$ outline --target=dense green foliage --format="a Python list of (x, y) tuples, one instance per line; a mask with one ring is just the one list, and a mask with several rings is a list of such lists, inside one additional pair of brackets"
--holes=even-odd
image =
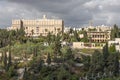
[(111, 31), (111, 39), (114, 40), (116, 38), (120, 38), (120, 32), (118, 31), (120, 31), (117, 25), (115, 24), (112, 30)]
[(8, 46), (6, 45), (12, 44), (17, 41), (19, 41), (21, 43), (25, 43), (26, 41), (25, 33), (23, 29), (21, 28), (20, 30), (14, 31), (15, 30), (8, 31), (4, 29), (0, 29), (0, 48), (3, 47)]
[[(119, 69), (119, 53), (115, 51), (115, 47), (114, 45), (109, 48), (107, 42), (102, 51), (101, 53), (99, 50), (94, 50), (96, 51), (92, 52), (91, 56), (82, 54), (80, 54), (80, 52), (81, 51), (72, 49), (69, 45), (63, 45), (62, 46), (61, 41), (69, 42), (78, 41), (88, 42), (89, 40), (86, 31), (83, 30), (82, 32), (73, 31), (71, 28), (68, 33), (64, 33), (62, 36), (60, 33), (56, 35), (52, 35), (50, 32), (47, 36), (48, 37), (42, 36), (37, 37), (39, 38), (26, 37), (23, 29), (21, 28), (20, 30), (14, 31), (0, 30), (0, 51), (2, 54), (2, 56), (0, 60), (0, 69), (4, 71), (0, 71), (1, 75), (0, 76), (0, 80), (17, 80), (20, 76), (18, 69), (23, 69), (23, 75), (22, 79), (25, 80), (80, 80), (78, 79), (84, 80), (88, 79), (89, 80), (114, 80), (119, 79), (119, 74), (120, 76)], [(118, 32), (116, 26), (115, 28), (114, 35), (113, 39), (115, 37), (119, 37)], [(84, 36), (83, 38), (79, 38), (79, 34), (83, 34)]]

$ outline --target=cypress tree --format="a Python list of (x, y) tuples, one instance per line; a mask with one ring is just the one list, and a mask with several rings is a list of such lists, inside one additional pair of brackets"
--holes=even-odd
[(10, 68), (12, 63), (11, 58), (11, 47), (9, 47), (9, 51), (8, 60), (8, 70)]
[(103, 55), (104, 67), (104, 68), (105, 73), (108, 66), (108, 60), (109, 54), (108, 47), (108, 43), (106, 43), (106, 44), (103, 48)]
[(50, 53), (49, 52), (47, 56), (47, 60), (48, 66), (51, 62), (51, 60)]
[(50, 46), (51, 43), (51, 33), (49, 32), (47, 36), (47, 41)]
[(6, 72), (7, 70), (7, 55), (5, 51), (4, 56), (4, 66)]
[(34, 57), (38, 56), (37, 55), (37, 46), (36, 48), (35, 46), (34, 50), (33, 54), (34, 52)]
[(58, 35), (55, 37), (54, 50), (54, 56), (56, 59), (58, 54), (59, 56), (61, 53), (60, 48), (61, 50), (61, 44), (60, 39), (60, 35), (56, 34)]
[(115, 76), (118, 76), (119, 74), (119, 61), (118, 52), (115, 53), (115, 57), (114, 68), (114, 72), (113, 72)]
[(3, 61), (4, 58), (3, 53), (2, 51), (1, 62), (1, 64), (4, 60)]
[(27, 70), (26, 66), (25, 66), (23, 78), (23, 80), (27, 80)]

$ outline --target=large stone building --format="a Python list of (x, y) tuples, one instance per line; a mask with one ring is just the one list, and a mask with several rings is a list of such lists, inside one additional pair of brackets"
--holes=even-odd
[(87, 34), (88, 35), (89, 41), (94, 42), (106, 42), (110, 40), (111, 36), (110, 37), (111, 31), (88, 31)]
[(58, 32), (62, 32), (63, 33), (64, 28), (64, 24), (63, 20), (59, 19), (47, 19), (45, 15), (44, 14), (43, 19), (33, 20), (23, 20), (25, 19), (19, 20), (12, 20), (12, 26), (7, 28), (9, 30), (16, 30), (21, 28), (22, 26), (24, 29), (27, 37), (28, 36), (41, 36), (39, 35), (46, 36), (50, 31), (51, 33), (56, 35)]
[(87, 36), (88, 34), (89, 41), (94, 42), (106, 42), (110, 40), (111, 38), (110, 34), (111, 36), (111, 30), (112, 28), (108, 26), (100, 25), (102, 26), (95, 26), (97, 27), (91, 26), (90, 26), (86, 28), (83, 29), (87, 31)]
[[(87, 37), (89, 40), (89, 42), (91, 42), (95, 43), (93, 42), (98, 43), (104, 43), (110, 40), (111, 38), (110, 34), (111, 36), (111, 31), (112, 27), (108, 26), (101, 25), (99, 26), (89, 26), (81, 28), (76, 28), (75, 30), (79, 31), (77, 32), (81, 31), (82, 32), (83, 30), (86, 31), (87, 35)], [(79, 37), (82, 38), (84, 37), (84, 34), (82, 33), (79, 33)]]

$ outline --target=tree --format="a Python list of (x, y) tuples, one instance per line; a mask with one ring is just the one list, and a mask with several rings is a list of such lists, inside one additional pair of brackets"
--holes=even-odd
[(71, 27), (69, 33), (70, 34), (74, 33), (73, 32), (73, 29)]
[(57, 75), (57, 80), (70, 80), (71, 76), (69, 72), (62, 66), (59, 68), (59, 71)]
[(38, 50), (36, 45), (33, 49), (35, 50), (33, 52), (34, 54), (33, 53), (34, 57), (37, 57)]
[(114, 40), (115, 38), (119, 38), (120, 37), (119, 33), (120, 35), (119, 30), (119, 29), (117, 25), (115, 24), (112, 30), (111, 31), (111, 39)]
[(9, 43), (9, 31), (8, 31), (4, 29), (0, 29), (0, 48), (3, 47), (7, 46)]
[(84, 36), (81, 40), (83, 42), (88, 42), (89, 40), (87, 34), (87, 32), (83, 30), (82, 33)]
[(63, 33), (62, 38), (63, 42), (64, 41), (70, 42), (70, 37), (69, 33)]
[(114, 64), (115, 68), (114, 66), (114, 72), (113, 72), (115, 76), (119, 76), (119, 53), (117, 51), (115, 54), (115, 60)]
[(111, 45), (109, 48), (109, 52), (114, 53), (112, 52), (116, 52), (116, 50), (115, 45)]
[(52, 41), (51, 42), (52, 39), (51, 38), (52, 36), (50, 32), (49, 32), (46, 38), (47, 38), (47, 41), (49, 45), (50, 45)]
[(8, 70), (7, 67), (7, 55), (5, 51), (4, 56), (4, 67), (6, 71)]
[(88, 71), (90, 67), (90, 65), (91, 57), (89, 56), (81, 55), (82, 59), (83, 60), (81, 60), (84, 65), (84, 68), (82, 68), (86, 71)]
[(78, 34), (76, 30), (74, 32), (74, 37), (76, 41), (80, 41), (79, 35)]
[(57, 56), (61, 54), (61, 50), (60, 52), (61, 46), (60, 35), (56, 34), (58, 35), (55, 37), (54, 47), (53, 54), (54, 52), (54, 57), (57, 58)]
[(31, 64), (30, 67), (30, 71), (34, 73), (34, 74), (39, 73), (42, 68), (44, 61), (39, 58), (34, 58), (34, 59)]
[(118, 76), (119, 72), (119, 61), (118, 54), (120, 53), (116, 52), (114, 53), (109, 55), (108, 59), (109, 61), (108, 60), (108, 65), (109, 65), (107, 69), (108, 69), (108, 71), (113, 73), (113, 76)]
[(10, 78), (16, 75), (15, 68), (14, 70), (14, 66), (11, 66), (7, 72), (7, 76)]
[(108, 73), (108, 69), (107, 69), (109, 65), (108, 64), (109, 59), (108, 61), (109, 54), (108, 45), (108, 43), (106, 43), (106, 44), (103, 48), (103, 59), (104, 65), (103, 63), (104, 67), (104, 72), (107, 73)]
[(47, 60), (48, 66), (51, 62), (51, 60), (50, 53), (49, 52), (47, 56)]
[(74, 59), (74, 54), (73, 56), (71, 48), (67, 47), (66, 49), (66, 53), (64, 53), (64, 57), (66, 61), (67, 60)]
[(18, 30), (17, 31), (17, 36), (22, 37), (20, 36), (25, 36), (25, 32), (23, 27), (22, 27)]
[(19, 30), (18, 29), (16, 33), (17, 39), (20, 43), (25, 43), (26, 41), (24, 28), (22, 26)]
[(11, 55), (11, 48), (9, 48), (9, 52), (8, 61), (8, 70), (10, 68), (12, 64)]
[(28, 80), (27, 77), (28, 79), (27, 71), (26, 66), (24, 70), (26, 71), (24, 71), (23, 80)]
[(103, 62), (103, 58), (102, 53), (101, 53), (97, 50), (95, 50), (91, 58), (91, 65), (89, 70), (91, 74), (91, 72), (94, 74), (98, 73), (103, 72), (104, 67)]

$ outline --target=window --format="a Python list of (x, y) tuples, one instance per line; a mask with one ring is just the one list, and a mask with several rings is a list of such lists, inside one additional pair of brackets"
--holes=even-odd
[(36, 27), (36, 31), (38, 34), (39, 30), (39, 27)]

